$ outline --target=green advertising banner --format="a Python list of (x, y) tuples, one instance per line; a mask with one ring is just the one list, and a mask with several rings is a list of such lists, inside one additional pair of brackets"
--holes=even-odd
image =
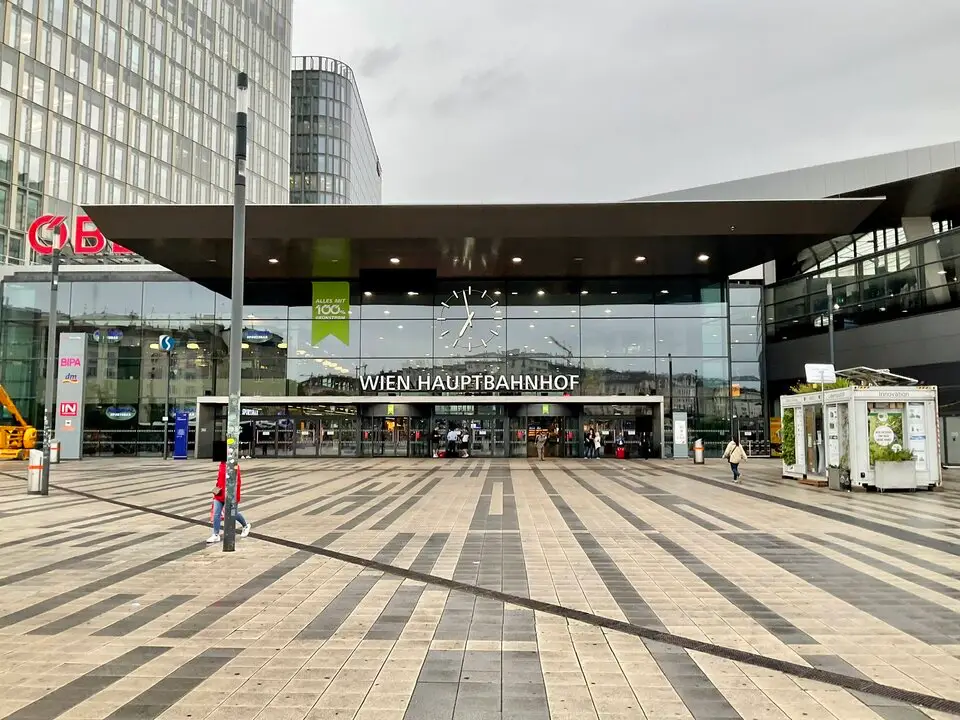
[(874, 465), (874, 457), (880, 449), (890, 448), (897, 450), (902, 449), (903, 439), (903, 414), (901, 409), (880, 409), (870, 407), (868, 413), (868, 428), (871, 465)]
[(327, 337), (332, 336), (338, 339), (345, 345), (349, 345), (350, 339), (350, 325), (349, 321), (350, 299), (350, 282), (340, 281), (336, 282), (313, 282), (312, 344), (316, 345)]

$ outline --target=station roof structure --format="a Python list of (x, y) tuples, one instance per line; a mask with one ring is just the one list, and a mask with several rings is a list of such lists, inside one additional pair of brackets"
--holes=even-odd
[[(849, 199), (660, 201), (595, 204), (518, 205), (317, 205), (249, 206), (247, 210), (245, 276), (250, 280), (279, 281), (329, 278), (357, 278), (366, 273), (406, 270), (434, 273), (437, 278), (557, 278), (639, 276), (707, 276), (721, 278), (853, 230), (882, 204), (882, 197)], [(232, 206), (92, 205), (84, 208), (105, 236), (157, 264), (221, 292), (229, 287), (232, 251)]]

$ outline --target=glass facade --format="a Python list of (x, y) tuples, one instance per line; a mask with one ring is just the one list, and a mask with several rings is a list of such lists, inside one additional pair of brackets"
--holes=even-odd
[(911, 242), (905, 242), (902, 229), (871, 233), (847, 248), (848, 254), (839, 262), (828, 261), (815, 272), (774, 284), (765, 290), (766, 334), (770, 343), (827, 333), (829, 324), (826, 290), (828, 280), (833, 284), (835, 329), (854, 328), (900, 317), (960, 307), (960, 230), (952, 230)]
[[(207, 203), (226, 204), (232, 196), (236, 73), (244, 69), (251, 77), (248, 188), (250, 202), (284, 204), (288, 201), (291, 16), (292, 0), (18, 0), (0, 9), (0, 264), (24, 265), (41, 259), (26, 241), (31, 223), (44, 214), (67, 216), (69, 228), (83, 204)], [(96, 255), (97, 262), (139, 259), (129, 255)]]
[[(544, 280), (439, 282), (419, 287), (385, 287), (352, 282), (348, 334), (313, 342), (312, 306), (247, 306), (243, 328), (242, 391), (245, 396), (331, 397), (410, 394), (448, 396), (451, 408), (462, 394), (451, 388), (417, 389), (421, 378), (440, 375), (576, 376), (576, 384), (528, 392), (520, 388), (479, 388), (468, 395), (568, 395), (605, 396), (608, 415), (616, 415), (617, 396), (663, 395), (667, 445), (671, 411), (687, 411), (691, 436), (707, 439), (709, 451), (718, 451), (730, 429), (731, 413), (753, 418), (761, 396), (757, 316), (761, 289), (685, 279), (650, 281), (631, 279)], [(62, 332), (86, 332), (90, 338), (86, 376), (86, 426), (91, 432), (117, 427), (105, 411), (116, 406), (136, 408), (136, 417), (123, 420), (129, 428), (151, 428), (162, 416), (169, 370), (172, 405), (194, 408), (198, 397), (226, 395), (230, 300), (170, 273), (147, 275), (131, 271), (82, 275), (73, 270), (61, 280), (59, 325)], [(49, 285), (39, 272), (23, 272), (3, 280), (0, 350), (3, 383), (28, 420), (40, 422)], [(178, 343), (169, 368), (158, 344), (161, 333), (173, 335)]]
[(350, 67), (335, 59), (323, 57), (294, 57), (293, 62), (291, 117), (290, 168), (290, 202), (312, 204), (381, 204), (381, 166), (353, 72)]

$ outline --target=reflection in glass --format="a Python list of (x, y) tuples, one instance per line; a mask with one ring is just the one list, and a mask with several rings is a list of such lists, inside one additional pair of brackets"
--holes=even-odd
[(675, 318), (657, 318), (655, 322), (657, 342), (657, 356), (671, 355), (678, 356), (720, 356), (726, 354), (726, 323), (725, 319)]
[(510, 318), (506, 324), (508, 353), (512, 356), (526, 355), (531, 356), (553, 356), (565, 358), (580, 358), (580, 324), (577, 319), (532, 317), (530, 318)]
[(603, 356), (636, 356), (649, 357), (655, 355), (654, 330), (654, 319), (623, 319), (606, 317), (602, 319), (583, 319), (581, 334), (583, 355), (596, 357)]

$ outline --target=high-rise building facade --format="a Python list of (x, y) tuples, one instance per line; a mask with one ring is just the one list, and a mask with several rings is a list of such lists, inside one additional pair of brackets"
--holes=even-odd
[(89, 252), (76, 255), (77, 218), (84, 203), (228, 203), (232, 196), (236, 73), (243, 70), (251, 76), (248, 197), (254, 203), (284, 204), (288, 201), (290, 96), (291, 0), (18, 0), (3, 3), (0, 19), (0, 265), (29, 264), (41, 259), (40, 242), (30, 234), (31, 225), (46, 214), (64, 218), (75, 259), (91, 256)]
[(349, 66), (332, 58), (311, 56), (293, 58), (291, 119), (290, 172), (290, 202), (313, 204), (381, 204), (381, 166), (353, 72)]

